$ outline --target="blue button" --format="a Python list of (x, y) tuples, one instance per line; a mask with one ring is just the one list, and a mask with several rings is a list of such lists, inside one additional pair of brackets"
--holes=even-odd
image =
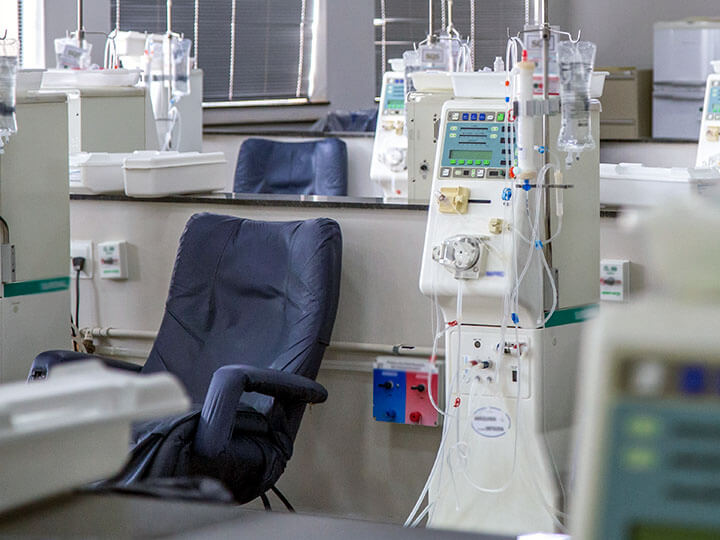
[(469, 118), (469, 113), (463, 113), (462, 116), (462, 120), (467, 121)]
[(471, 120), (475, 121), (476, 119), (477, 121), (478, 115), (477, 113), (476, 113), (472, 113), (471, 116)]
[(704, 393), (706, 389), (706, 373), (704, 368), (700, 366), (690, 366), (683, 368), (680, 372), (680, 390), (686, 394), (695, 395)]
[(480, 121), (484, 121), (486, 119), (486, 115), (484, 113), (480, 113), (479, 115), (479, 119)]
[(502, 193), (502, 200), (504, 201), (508, 201), (511, 199), (512, 193), (511, 189), (509, 188), (504, 188), (503, 192)]

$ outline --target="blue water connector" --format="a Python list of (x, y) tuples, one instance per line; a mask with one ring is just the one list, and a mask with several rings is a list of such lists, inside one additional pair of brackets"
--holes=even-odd
[(511, 97), (507, 96), (505, 98), (506, 103), (509, 103), (510, 102), (510, 98)]
[(511, 319), (513, 323), (517, 325), (519, 322), (519, 318), (517, 314), (516, 313), (512, 313), (511, 315)]
[(545, 148), (544, 146), (540, 146), (538, 147), (538, 151), (540, 154), (544, 154), (545, 152)]
[(502, 192), (502, 200), (504, 201), (508, 201), (511, 199), (512, 195), (512, 190), (509, 188), (504, 188)]
[(529, 192), (532, 188), (528, 179), (525, 179), (523, 184), (521, 188), (527, 192)]
[(536, 240), (535, 243), (535, 248), (539, 250), (544, 248), (542, 241), (538, 240)]

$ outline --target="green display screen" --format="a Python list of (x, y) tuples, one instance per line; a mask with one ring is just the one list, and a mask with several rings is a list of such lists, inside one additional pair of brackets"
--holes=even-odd
[(389, 99), (386, 103), (387, 108), (394, 109), (399, 109), (404, 107), (404, 98), (403, 100), (399, 100)]
[(720, 530), (714, 530), (657, 525), (640, 525), (633, 527), (629, 540), (712, 540), (720, 538)]
[(483, 151), (461, 150), (450, 150), (449, 155), (449, 159), (470, 160), (491, 160), (493, 155), (493, 151)]

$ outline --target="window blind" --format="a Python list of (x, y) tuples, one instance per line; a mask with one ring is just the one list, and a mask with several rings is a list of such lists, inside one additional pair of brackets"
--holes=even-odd
[[(198, 65), (204, 72), (204, 101), (212, 103), (242, 101), (260, 99), (282, 99), (308, 96), (312, 41), (313, 0), (204, 0), (199, 3), (197, 22), (197, 43)], [(166, 0), (111, 0), (111, 18), (113, 29), (118, 12), (120, 29), (161, 33), (166, 30)], [(195, 0), (173, 0), (172, 29), (193, 41), (195, 34)]]
[[(512, 35), (523, 29), (525, 4), (524, 0), (455, 0), (453, 8), (453, 23), (463, 38), (469, 38), (471, 34), (471, 2), (475, 3), (475, 36), (474, 59), (475, 71), (487, 65), (492, 67), (495, 56), (502, 56), (504, 60), (508, 27)], [(426, 38), (428, 31), (428, 0), (375, 0), (375, 47), (377, 92), (379, 96), (382, 75), (389, 66), (382, 61), (401, 57), (403, 52), (413, 47), (413, 43), (419, 43)], [(435, 1), (433, 5), (434, 31), (439, 31), (445, 23), (445, 14), (440, 1)]]

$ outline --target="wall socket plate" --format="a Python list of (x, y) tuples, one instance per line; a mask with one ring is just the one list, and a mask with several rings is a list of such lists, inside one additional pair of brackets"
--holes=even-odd
[(97, 244), (98, 265), (98, 274), (101, 279), (107, 279), (122, 280), (128, 278), (127, 243), (124, 241), (110, 241), (108, 242), (102, 242)]
[(625, 302), (629, 300), (630, 267), (630, 260), (603, 259), (600, 263), (600, 299), (606, 301)]
[(75, 257), (83, 257), (86, 259), (84, 268), (80, 273), (80, 279), (92, 279), (93, 276), (92, 241), (86, 241), (72, 240), (70, 248), (70, 259), (69, 263), (70, 269), (70, 277), (75, 279), (76, 273), (72, 265), (72, 259)]

